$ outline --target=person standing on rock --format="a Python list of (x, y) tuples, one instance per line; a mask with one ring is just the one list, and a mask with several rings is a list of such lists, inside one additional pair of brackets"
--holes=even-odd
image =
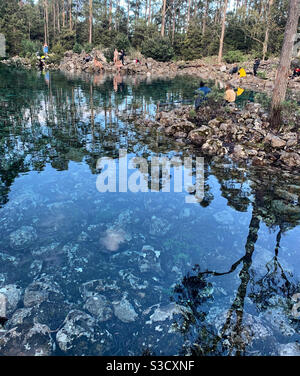
[(260, 63), (260, 59), (256, 57), (254, 62), (253, 69), (253, 75), (256, 76), (257, 76), (257, 71), (259, 67)]
[(120, 62), (121, 60), (123, 67), (125, 64), (124, 59), (126, 55), (123, 49), (122, 49), (120, 53)]
[(116, 66), (117, 61), (118, 63), (119, 57), (119, 53), (117, 49), (115, 49), (114, 52), (114, 56), (113, 61)]
[(44, 48), (43, 48), (45, 56), (49, 55), (48, 54), (48, 50), (49, 50), (47, 43), (45, 43), (44, 46)]

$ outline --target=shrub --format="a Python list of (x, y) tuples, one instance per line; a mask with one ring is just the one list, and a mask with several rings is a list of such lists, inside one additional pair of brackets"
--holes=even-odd
[(181, 53), (183, 57), (185, 60), (189, 60), (200, 59), (202, 56), (202, 35), (199, 31), (199, 28), (194, 25), (189, 28), (184, 40), (182, 44), (182, 48)]
[(37, 53), (42, 54), (43, 49), (42, 48), (42, 43), (39, 41), (26, 40), (22, 40), (21, 43), (21, 48), (20, 55), (23, 57), (29, 57), (29, 58)]
[(124, 51), (128, 50), (128, 49), (130, 45), (127, 35), (121, 33), (117, 35), (114, 41), (114, 46), (119, 50), (123, 49)]
[(80, 54), (82, 52), (83, 48), (84, 47), (80, 44), (76, 42), (73, 48), (73, 52), (76, 53)]
[(93, 48), (93, 44), (87, 43), (85, 43), (83, 47), (84, 51), (87, 53), (91, 53), (91, 52)]
[(57, 43), (53, 46), (50, 54), (49, 55), (48, 63), (50, 63), (59, 64), (61, 60), (63, 57), (64, 53), (64, 49), (61, 43), (59, 43), (61, 42)]
[(238, 50), (231, 50), (233, 51), (228, 51), (224, 56), (224, 60), (228, 63), (234, 63), (246, 61), (245, 60), (244, 54), (240, 51)]
[(262, 71), (258, 71), (260, 72), (257, 72), (257, 76), (262, 79), (266, 80), (267, 79), (266, 74), (266, 73)]
[(153, 58), (154, 59), (163, 62), (171, 60), (171, 59), (174, 55), (174, 51), (169, 40), (169, 39), (156, 35), (156, 36), (151, 37), (144, 40), (142, 44), (142, 48), (141, 51), (144, 56)]
[(59, 42), (62, 46), (64, 50), (64, 51), (71, 50), (76, 42), (76, 37), (75, 32), (74, 30), (70, 31), (69, 29), (63, 29), (59, 39)]

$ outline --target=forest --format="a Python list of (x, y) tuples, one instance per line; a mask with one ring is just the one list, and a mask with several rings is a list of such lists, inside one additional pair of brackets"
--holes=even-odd
[(287, 0), (179, 0), (54, 0), (0, 0), (0, 32), (6, 36), (7, 54), (11, 56), (18, 55), (24, 57), (29, 57), (42, 50), (43, 43), (47, 43), (58, 61), (66, 50), (72, 50), (79, 53), (83, 50), (89, 52), (95, 47), (105, 51), (106, 56), (111, 60), (114, 48), (123, 49), (128, 53), (135, 51), (141, 52), (144, 56), (153, 58), (159, 61), (178, 60), (190, 60), (217, 55), (228, 63), (242, 61), (247, 57), (253, 58), (257, 56), (264, 59), (273, 55), (278, 56), (282, 46), (289, 5)]

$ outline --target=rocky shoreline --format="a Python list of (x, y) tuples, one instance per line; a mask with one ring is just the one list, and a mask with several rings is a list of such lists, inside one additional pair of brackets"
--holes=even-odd
[[(261, 63), (259, 70), (263, 75), (263, 78), (259, 76), (254, 77), (252, 74), (253, 61), (235, 64), (222, 64), (210, 63), (201, 59), (187, 62), (183, 61), (158, 62), (151, 58), (147, 58), (141, 57), (138, 62), (126, 58), (125, 65), (121, 67), (120, 73), (124, 75), (136, 75), (152, 77), (156, 77), (167, 76), (171, 78), (180, 75), (188, 75), (196, 77), (203, 80), (212, 80), (222, 86), (227, 82), (231, 83), (235, 87), (241, 86), (244, 89), (254, 90), (259, 92), (272, 93), (274, 86), (274, 82), (276, 71), (278, 64), (278, 59), (271, 59)], [(108, 62), (102, 51), (94, 49), (90, 55), (93, 59), (87, 63), (85, 60), (86, 52), (80, 54), (69, 51), (65, 53), (60, 63), (46, 63), (46, 69), (51, 70), (59, 70), (64, 72), (77, 73), (83, 72), (92, 74), (96, 74), (104, 72), (114, 74), (118, 72), (113, 62)], [(33, 63), (32, 59), (16, 56), (1, 62), (9, 66), (17, 66), (29, 69), (33, 69), (37, 68), (37, 61)], [(300, 90), (300, 77), (289, 80), (288, 87), (292, 92), (297, 94)], [(229, 72), (232, 67), (237, 65), (244, 68), (248, 73), (246, 77), (240, 78), (238, 74), (231, 75)], [(93, 60), (95, 56), (102, 66), (95, 65)], [(297, 59), (297, 64), (300, 64)]]
[[(246, 161), (255, 166), (272, 166), (291, 170), (300, 169), (300, 157), (299, 132), (295, 125), (284, 124), (279, 131), (271, 130), (268, 120), (269, 115), (260, 103), (248, 103), (243, 109), (239, 109), (235, 105), (221, 106), (217, 112), (212, 117), (212, 109), (209, 105), (202, 107), (195, 116), (193, 106), (186, 106), (169, 111), (158, 112), (155, 120), (135, 120), (136, 126), (155, 127), (166, 135), (175, 139), (178, 144), (183, 146), (188, 145), (199, 150), (205, 155), (222, 157), (227, 156), (233, 159)], [(294, 122), (299, 121), (295, 115)]]

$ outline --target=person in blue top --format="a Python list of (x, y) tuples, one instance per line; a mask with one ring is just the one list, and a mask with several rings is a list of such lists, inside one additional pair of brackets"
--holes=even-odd
[(44, 45), (44, 53), (47, 57), (48, 51), (48, 46), (46, 42)]
[(199, 94), (196, 98), (195, 103), (195, 109), (197, 110), (200, 106), (203, 101), (204, 100), (206, 99), (205, 96), (211, 92), (211, 89), (209, 87), (205, 86), (204, 82), (201, 81), (200, 83), (200, 87), (195, 91)]
[(203, 92), (204, 95), (206, 95), (211, 92), (211, 89), (209, 87), (205, 86), (204, 82), (201, 81), (200, 83), (200, 87), (197, 90), (198, 93), (199, 91)]

